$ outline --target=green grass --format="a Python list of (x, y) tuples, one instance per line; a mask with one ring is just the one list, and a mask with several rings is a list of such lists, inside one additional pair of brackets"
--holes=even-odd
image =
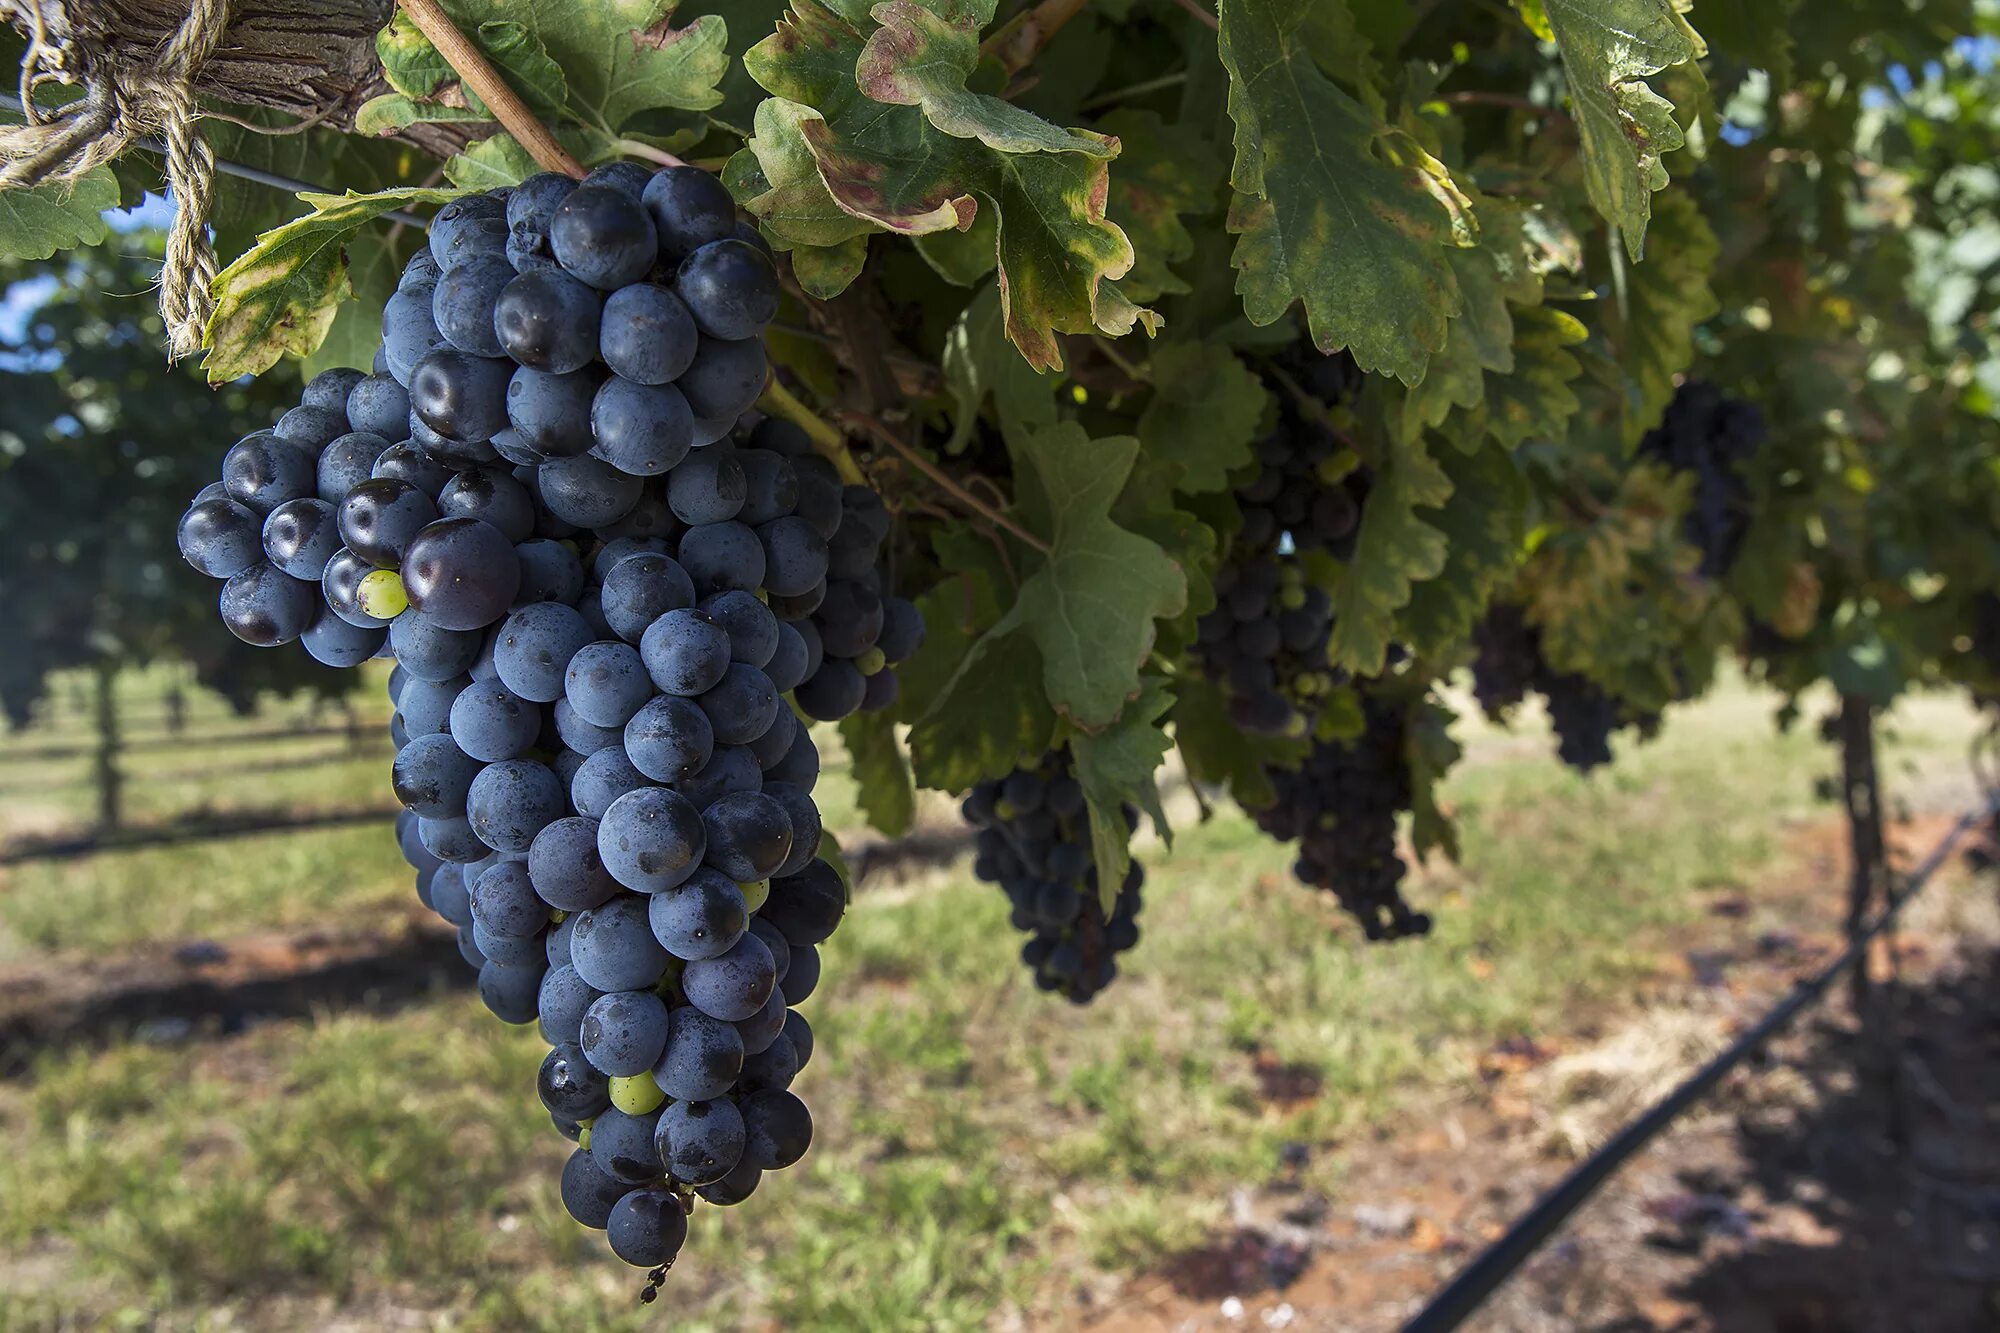
[[(1231, 1188), (1271, 1175), (1287, 1142), (1316, 1144), (1312, 1183), (1336, 1190), (1350, 1144), (1418, 1107), (1477, 1087), (1475, 1057), (1499, 1037), (1556, 1033), (1651, 982), (1716, 894), (1754, 887), (1782, 850), (1782, 822), (1815, 813), (1809, 788), (1826, 755), (1807, 729), (1774, 739), (1767, 700), (1738, 691), (1677, 718), (1659, 743), (1627, 750), (1623, 767), (1585, 782), (1558, 769), (1532, 725), (1513, 737), (1466, 726), (1470, 757), (1449, 788), (1462, 823), (1464, 867), (1434, 866), (1411, 891), (1438, 914), (1438, 931), (1424, 943), (1367, 949), (1324, 899), (1290, 883), (1286, 855), (1234, 815), (1183, 830), (1173, 854), (1149, 845), (1144, 937), (1113, 989), (1084, 1011), (1052, 1002), (1026, 985), (1000, 895), (956, 868), (864, 890), (825, 956), (825, 982), (808, 1004), (819, 1050), (799, 1084), (820, 1126), (814, 1152), (738, 1210), (701, 1209), (660, 1313), (633, 1304), (639, 1280), (561, 1214), (554, 1178), (566, 1151), (534, 1101), (535, 1036), (494, 1024), (471, 997), (446, 994), (397, 1012), (353, 1012), (170, 1051), (141, 1046), (46, 1055), (28, 1078), (0, 1086), (0, 1328), (54, 1324), (289, 1327), (416, 1321), (459, 1329), (983, 1329), (1010, 1318), (1055, 1319), (1080, 1279), (1156, 1266), (1223, 1218)], [(114, 946), (150, 935), (226, 934), (238, 921), (337, 920), (408, 892), (359, 830), (98, 859), (0, 887), (0, 918), (20, 951)], [(1926, 706), (1905, 720), (1895, 754), (1930, 779), (1964, 739), (1966, 715)], [(1258, 1052), (1320, 1079), (1316, 1098), (1278, 1107), (1259, 1095)]]

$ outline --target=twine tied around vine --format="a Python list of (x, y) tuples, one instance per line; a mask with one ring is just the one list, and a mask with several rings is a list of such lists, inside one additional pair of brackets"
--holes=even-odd
[[(104, 46), (84, 51), (49, 39), (39, 2), (26, 5), (32, 26), (28, 50), (22, 61), (21, 96), (27, 124), (0, 126), (0, 189), (72, 185), (125, 150), (137, 138), (153, 134), (163, 142), (167, 183), (175, 201), (175, 215), (167, 237), (158, 298), (173, 359), (197, 352), (214, 305), (210, 289), (218, 267), (206, 223), (212, 200), (215, 154), (196, 129), (195, 74), (219, 46), (228, 23), (233, 0), (192, 0), (188, 17), (157, 49), (137, 53)], [(81, 83), (84, 96), (50, 112), (36, 108), (35, 88), (48, 81)]]

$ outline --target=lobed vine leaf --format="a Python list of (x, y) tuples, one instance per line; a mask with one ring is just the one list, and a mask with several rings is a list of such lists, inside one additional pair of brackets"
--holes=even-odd
[(1100, 901), (1108, 918), (1131, 862), (1129, 843), (1131, 831), (1123, 812), (1127, 802), (1150, 816), (1158, 832), (1171, 844), (1171, 830), (1160, 800), (1155, 775), (1171, 743), (1160, 721), (1174, 701), (1161, 678), (1148, 678), (1141, 693), (1115, 725), (1097, 734), (1079, 734), (1070, 741), (1076, 776), (1085, 794)]
[(850, 771), (857, 787), (857, 803), (871, 826), (888, 838), (901, 837), (914, 824), (916, 792), (910, 764), (897, 741), (894, 722), (888, 713), (855, 713), (842, 721), (839, 730), (850, 760)]
[(1643, 257), (1654, 196), (1670, 179), (1662, 158), (1686, 142), (1670, 101), (1649, 87), (1647, 78), (1698, 58), (1705, 50), (1676, 0), (1520, 0), (1525, 15), (1540, 16), (1562, 57), (1582, 146), (1589, 197), (1601, 215), (1623, 237), (1628, 254), (1635, 263)]
[(1154, 394), (1139, 419), (1137, 431), (1149, 463), (1176, 469), (1175, 488), (1190, 494), (1227, 489), (1229, 473), (1252, 462), (1251, 448), (1270, 397), (1262, 383), (1232, 352), (1212, 342), (1166, 342), (1155, 350), (1148, 365)]
[(1410, 602), (1413, 584), (1437, 577), (1445, 567), (1448, 544), (1445, 534), (1415, 511), (1445, 505), (1454, 490), (1448, 474), (1430, 457), (1422, 433), (1393, 440), (1381, 465), (1376, 468), (1352, 558), (1333, 586), (1335, 621), (1329, 654), (1334, 663), (1363, 676), (1380, 673), (1396, 635), (1398, 615)]
[(110, 233), (101, 213), (119, 206), (120, 192), (116, 177), (108, 166), (95, 168), (71, 185), (50, 185), (0, 192), (0, 257), (38, 261), (48, 259), (58, 251), (81, 245), (96, 245)]
[(1463, 299), (1444, 247), (1464, 238), (1468, 224), (1440, 201), (1456, 192), (1439, 168), (1400, 165), (1377, 151), (1378, 123), (1368, 110), (1322, 72), (1322, 61), (1337, 62), (1325, 11), (1343, 0), (1304, 5), (1288, 0), (1221, 0), (1219, 49), (1229, 75), (1228, 108), (1236, 130), (1229, 227), (1239, 238), (1233, 259), (1245, 312), (1254, 325), (1273, 324), (1301, 300), (1314, 341), (1325, 352), (1348, 349), (1361, 367), (1417, 384), (1446, 340), (1447, 322), (1463, 310)]

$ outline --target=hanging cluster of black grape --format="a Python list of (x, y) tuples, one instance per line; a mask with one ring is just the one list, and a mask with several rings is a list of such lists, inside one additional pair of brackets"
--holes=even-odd
[[(1087, 1003), (1110, 984), (1117, 972), (1115, 956), (1137, 944), (1143, 867), (1133, 860), (1107, 917), (1103, 909), (1083, 790), (1072, 770), (1070, 755), (1065, 748), (1044, 756), (1034, 767), (1018, 769), (1003, 780), (980, 782), (962, 803), (965, 817), (978, 829), (974, 873), (983, 880), (1001, 885), (1009, 897), (1013, 927), (1030, 933), (1021, 955), (1041, 989), (1062, 994), (1076, 1004)], [(1124, 812), (1128, 833), (1137, 826), (1137, 810), (1127, 807)]]
[[(1326, 474), (1341, 454), (1341, 442), (1322, 425), (1301, 414), (1283, 398), (1278, 428), (1256, 446), (1256, 461), (1237, 482), (1234, 494), (1242, 523), (1213, 579), (1217, 606), (1199, 620), (1195, 650), (1204, 675), (1224, 688), (1232, 721), (1244, 730), (1263, 735), (1303, 734), (1324, 695), (1341, 679), (1327, 658), (1333, 615), (1331, 597), (1307, 577), (1302, 555), (1319, 550), (1344, 561), (1352, 552), (1368, 482), (1358, 468), (1330, 482)], [(1360, 376), (1349, 358), (1313, 358), (1323, 366), (1309, 377), (1332, 405), (1351, 393)]]
[(1554, 671), (1542, 657), (1540, 631), (1528, 623), (1523, 609), (1516, 604), (1494, 603), (1475, 633), (1476, 657), (1473, 666), (1474, 695), (1489, 718), (1501, 719), (1531, 691), (1544, 695), (1562, 761), (1581, 773), (1611, 762), (1610, 736), (1627, 721), (1616, 699), (1584, 676)]
[(1683, 527), (1687, 540), (1701, 551), (1700, 575), (1712, 579), (1722, 578), (1733, 565), (1751, 523), (1752, 503), (1749, 486), (1737, 468), (1759, 450), (1766, 438), (1766, 421), (1759, 406), (1726, 397), (1716, 386), (1689, 380), (1678, 388), (1659, 425), (1645, 435), (1639, 447), (1639, 456), (1659, 462), (1677, 472), (1692, 472), (1696, 478), (1694, 501)]
[(561, 1177), (565, 1206), (631, 1264), (662, 1269), (680, 1250), (694, 1198), (733, 1205), (807, 1150), (812, 1119), (788, 1086), (812, 1053), (812, 1031), (792, 1008), (816, 988), (820, 945), (843, 917), (845, 889), (819, 850), (818, 754), (799, 715), (828, 720), (895, 699), (892, 665), (916, 650), (924, 628), (912, 603), (885, 594), (877, 567), (889, 520), (878, 496), (842, 481), (796, 426), (745, 419), (768, 375), (761, 335), (780, 302), (776, 269), (712, 175), (614, 166), (580, 183), (552, 174), (446, 206), (385, 310), (377, 374), (324, 373), (276, 427), (239, 442), (181, 524), (182, 552), (197, 569), (223, 580), (222, 619), (238, 637), (267, 647), (297, 639), (319, 660), (342, 666), (392, 656), (398, 836), (425, 904), (455, 926), (487, 1007), (507, 1023), (538, 1022), (550, 1045), (538, 1089), (559, 1130), (579, 1144)]
[(1275, 839), (1300, 843), (1294, 871), (1299, 881), (1333, 892), (1342, 907), (1361, 923), (1367, 940), (1385, 942), (1429, 933), (1430, 915), (1412, 910), (1399, 888), (1407, 870), (1396, 846), (1398, 816), (1411, 805), (1413, 793), (1405, 742), (1405, 712), (1397, 703), (1364, 694), (1362, 700), (1365, 723), (1361, 736), (1345, 741), (1317, 740), (1299, 768), (1269, 770), (1276, 798), (1273, 804), (1251, 812), (1262, 830)]

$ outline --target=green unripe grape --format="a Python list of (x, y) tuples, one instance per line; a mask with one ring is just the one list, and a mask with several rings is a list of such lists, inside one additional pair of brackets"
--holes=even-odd
[(579, 1136), (577, 1142), (580, 1149), (588, 1151), (591, 1141), (591, 1121), (580, 1122)]
[(399, 573), (393, 570), (378, 569), (364, 576), (357, 587), (357, 599), (362, 612), (378, 620), (393, 620), (409, 607), (409, 600)]
[(1285, 609), (1290, 610), (1300, 609), (1305, 605), (1306, 597), (1304, 589), (1298, 586), (1287, 586), (1281, 592), (1279, 598), (1280, 605)]
[(860, 656), (854, 659), (855, 666), (865, 676), (873, 676), (886, 666), (886, 658), (880, 647), (872, 647)]
[(609, 1095), (613, 1106), (628, 1115), (637, 1116), (648, 1114), (664, 1104), (667, 1099), (650, 1072), (628, 1077), (613, 1077), (609, 1079)]
[(755, 914), (767, 902), (770, 892), (770, 883), (767, 879), (738, 884), (744, 896), (749, 914)]

